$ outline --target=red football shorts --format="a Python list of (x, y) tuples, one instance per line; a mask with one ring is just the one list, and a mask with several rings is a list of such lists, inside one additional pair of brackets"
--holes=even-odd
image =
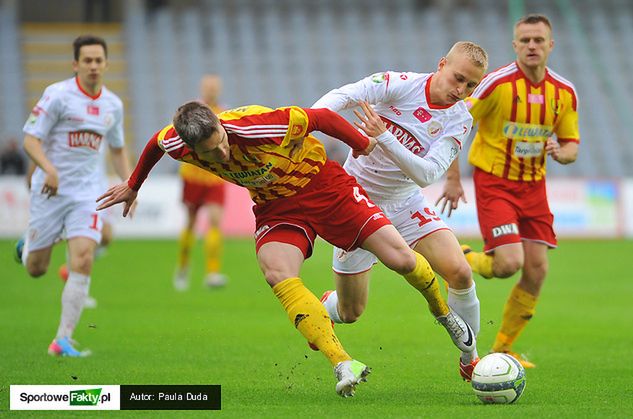
[(353, 250), (363, 243), (365, 239), (381, 227), (391, 224), (379, 207), (372, 203), (363, 189), (352, 176), (346, 173), (338, 163), (327, 161), (323, 168), (306, 186), (293, 196), (281, 198), (253, 207), (256, 220), (255, 238), (257, 252), (263, 244), (270, 242), (279, 242), (291, 244), (301, 249), (305, 258), (309, 258), (317, 235), (334, 245), (345, 250)]
[(475, 168), (474, 175), (474, 181), (478, 216), (480, 228), (484, 242), (484, 250), (488, 252), (500, 246), (513, 243), (519, 243), (523, 240), (529, 240), (543, 243), (552, 248), (557, 247), (557, 240), (553, 228), (553, 222), (554, 218), (547, 201), (545, 179), (534, 182), (520, 182), (504, 179)]
[(211, 203), (223, 206), (225, 202), (225, 183), (220, 183), (212, 185), (206, 185), (183, 180), (183, 202), (188, 206), (198, 208)]

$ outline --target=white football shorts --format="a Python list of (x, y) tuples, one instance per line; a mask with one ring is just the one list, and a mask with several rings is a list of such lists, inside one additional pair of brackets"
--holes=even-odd
[(30, 194), (30, 209), (29, 224), (26, 237), (29, 251), (39, 250), (51, 246), (62, 237), (63, 232), (66, 239), (77, 237), (87, 237), (99, 243), (101, 239), (102, 222), (101, 215), (97, 212), (95, 199), (83, 199), (79, 200), (67, 195), (57, 195), (49, 198), (38, 191)]
[[(420, 190), (404, 200), (399, 202), (380, 205), (384, 213), (408, 244), (412, 247), (421, 239), (436, 231), (449, 228), (435, 211), (434, 207), (429, 205)], [(357, 274), (369, 270), (378, 260), (375, 255), (365, 249), (359, 248), (351, 252), (347, 252), (334, 246), (332, 268), (336, 273), (345, 274)]]

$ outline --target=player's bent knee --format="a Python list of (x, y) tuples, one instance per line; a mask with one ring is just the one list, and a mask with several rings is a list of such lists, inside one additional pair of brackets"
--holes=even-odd
[(286, 279), (296, 276), (297, 275), (293, 275), (286, 271), (277, 269), (268, 269), (264, 271), (264, 276), (268, 284), (272, 287), (285, 280)]
[(460, 263), (453, 268), (450, 272), (443, 274), (444, 278), (449, 284), (450, 288), (461, 289), (465, 289), (471, 287), (473, 282), (472, 277), (472, 271), (470, 267), (467, 263)]
[(503, 260), (495, 263), (494, 268), (494, 275), (500, 278), (505, 278), (509, 277), (513, 275), (520, 270), (523, 266), (520, 260), (512, 259), (510, 260)]

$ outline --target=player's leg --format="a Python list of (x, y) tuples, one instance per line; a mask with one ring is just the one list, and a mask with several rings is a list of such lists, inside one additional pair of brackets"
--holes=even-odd
[(204, 241), (205, 263), (206, 276), (205, 277), (205, 284), (210, 287), (220, 287), (225, 285), (227, 281), (226, 276), (221, 273), (221, 263), (223, 251), (223, 238), (221, 230), (221, 223), (223, 215), (223, 206), (218, 203), (213, 202), (206, 205), (206, 207), (209, 223), (209, 227), (205, 235)]
[(433, 315), (446, 329), (454, 343), (459, 349), (466, 352), (473, 351), (476, 345), (473, 331), (467, 323), (451, 310), (442, 296), (436, 276), (427, 260), (421, 255), (411, 249), (397, 231), (393, 225), (386, 225), (375, 231), (362, 243), (362, 247), (372, 252), (389, 268), (403, 275), (408, 282), (422, 294), (428, 303), (429, 309)]
[[(435, 231), (419, 240), (413, 249), (426, 257), (434, 271), (438, 273), (448, 284), (448, 304), (471, 328), (476, 337), (480, 331), (480, 305), (477, 295), (474, 281), (472, 279), (472, 272), (462, 253), (459, 243), (451, 230), (441, 229)], [(460, 372), (463, 378), (467, 380), (471, 379), (473, 369), (478, 359), (478, 354), (476, 348), (471, 352), (462, 352), (460, 358)]]
[(349, 252), (334, 246), (332, 268), (334, 273), (335, 291), (326, 291), (321, 299), (330, 317), (334, 323), (353, 323), (361, 316), (365, 309), (368, 297), (368, 287), (371, 267), (377, 262), (377, 258), (369, 251), (359, 248)]
[[(539, 294), (547, 273), (548, 267), (547, 251), (548, 246), (542, 243), (527, 240), (523, 243), (525, 251), (525, 262), (520, 280), (512, 290), (504, 308), (502, 323), (492, 348), (494, 352), (512, 352), (512, 346), (534, 315)], [(536, 365), (526, 360), (522, 356), (513, 353), (519, 360), (523, 366), (529, 368)]]
[(74, 356), (87, 356), (89, 352), (79, 352), (73, 347), (72, 335), (80, 319), (89, 291), (94, 255), (97, 244), (101, 242), (102, 219), (95, 209), (95, 202), (91, 199), (83, 202), (74, 203), (65, 220), (65, 225), (68, 247), (68, 257), (69, 275), (63, 289), (61, 301), (62, 305), (60, 321), (55, 338), (49, 347), (49, 354), (53, 355)]
[(200, 206), (190, 202), (186, 202), (186, 219), (185, 224), (180, 234), (178, 243), (179, 245), (177, 265), (173, 280), (173, 285), (176, 290), (181, 291), (188, 289), (189, 285), (189, 280), (191, 253), (196, 240), (195, 231), (195, 225), (198, 211)]
[[(29, 225), (26, 233), (24, 237), (21, 241), (21, 247), (17, 255), (31, 277), (40, 277), (46, 273), (50, 263), (53, 245), (58, 241), (62, 233), (64, 226), (64, 218), (68, 210), (68, 201), (62, 197), (56, 196), (48, 199), (42, 194), (32, 192), (30, 197), (29, 220)], [(20, 247), (20, 241), (17, 245)]]
[(305, 231), (292, 226), (279, 225), (269, 230), (257, 240), (257, 254), (259, 265), (268, 283), (285, 310), (290, 321), (306, 340), (316, 346), (326, 357), (334, 368), (338, 382), (336, 388), (339, 394), (345, 396), (353, 395), (355, 385), (364, 380), (370, 370), (363, 364), (354, 360), (344, 349), (332, 328), (326, 310), (316, 296), (305, 287), (299, 276), (300, 269), (306, 257), (310, 255), (312, 243), (316, 235), (307, 238)]

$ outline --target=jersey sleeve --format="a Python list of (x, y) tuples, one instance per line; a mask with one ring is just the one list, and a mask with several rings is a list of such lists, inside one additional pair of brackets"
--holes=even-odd
[(472, 127), (472, 119), (469, 115), (456, 121), (447, 127), (442, 137), (433, 142), (428, 152), (423, 156), (414, 154), (398, 141), (392, 133), (387, 131), (376, 138), (380, 147), (399, 168), (420, 187), (425, 187), (436, 182), (447, 170), (458, 154), (467, 138)]
[(399, 90), (408, 78), (405, 73), (387, 72), (382, 72), (371, 75), (357, 82), (345, 85), (337, 89), (334, 89), (327, 93), (311, 106), (314, 108), (326, 108), (338, 112), (356, 106), (359, 101), (366, 101), (371, 104), (383, 103), (387, 103), (391, 102), (394, 95), (397, 95)]
[(124, 119), (123, 105), (121, 101), (117, 100), (116, 110), (114, 113), (114, 122), (113, 126), (109, 129), (106, 135), (106, 138), (109, 145), (114, 148), (120, 148), (124, 147), (124, 132), (123, 117)]
[(58, 88), (50, 85), (44, 92), (42, 96), (32, 110), (23, 128), (23, 132), (33, 136), (42, 140), (46, 138), (53, 127), (58, 121), (61, 113), (62, 103)]
[(138, 191), (154, 166), (164, 155), (165, 151), (159, 141), (159, 137), (164, 130), (163, 129), (152, 136), (146, 145), (127, 183), (132, 190)]
[(335, 138), (350, 146), (354, 150), (364, 150), (369, 144), (369, 139), (365, 136), (340, 115), (333, 111), (325, 108), (320, 108), (316, 109), (302, 109), (309, 118), (309, 124), (307, 128), (307, 132), (311, 132), (315, 130), (322, 132), (327, 135)]
[(580, 142), (580, 137), (578, 124), (577, 99), (574, 89), (565, 93), (563, 105), (560, 113), (558, 122), (555, 127), (554, 131), (559, 141), (564, 142), (569, 141)]

